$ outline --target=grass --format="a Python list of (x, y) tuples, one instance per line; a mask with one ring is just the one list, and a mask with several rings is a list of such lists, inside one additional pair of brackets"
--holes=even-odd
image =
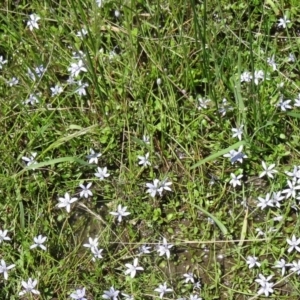
[[(86, 299), (102, 299), (103, 293), (113, 287), (120, 291), (117, 299), (127, 299), (120, 292), (132, 295), (137, 299), (159, 299), (158, 287), (165, 282), (173, 291), (162, 295), (166, 299), (218, 299), (261, 299), (265, 295), (258, 295), (260, 285), (255, 281), (260, 274), (273, 276), (274, 290), (268, 297), (275, 299), (297, 299), (299, 294), (298, 274), (290, 268), (283, 276), (280, 268), (273, 268), (278, 260), (283, 259), (290, 264), (299, 258), (297, 251), (288, 252), (288, 240), (294, 235), (299, 239), (298, 201), (292, 197), (282, 200), (280, 207), (258, 208), (258, 197), (287, 189), (287, 172), (299, 165), (299, 107), (293, 106), (299, 93), (298, 43), (300, 6), (297, 1), (228, 1), (224, 0), (200, 1), (103, 1), (101, 8), (94, 0), (42, 1), (7, 1), (1, 8), (0, 56), (5, 60), (0, 71), (0, 130), (1, 134), (0, 149), (1, 158), (0, 173), (0, 230), (7, 230), (10, 240), (0, 242), (0, 259), (15, 266), (8, 271), (8, 281), (0, 274), (0, 299), (18, 299), (22, 280), (37, 279), (38, 295), (27, 293), (21, 299), (68, 299), (75, 290), (86, 288)], [(78, 95), (78, 85), (68, 82), (70, 65), (81, 58), (86, 69), (74, 79), (85, 85), (86, 95)], [(143, 244), (151, 246), (151, 253), (139, 256), (139, 265), (145, 269), (132, 278), (125, 276), (126, 264), (131, 264)], [(147, 192), (146, 183), (153, 183), (154, 179), (172, 181), (171, 190), (152, 197)], [(94, 260), (91, 250), (84, 246), (89, 237), (98, 239), (103, 258)], [(70, 213), (57, 206), (59, 198), (67, 193), (80, 199), (72, 204)], [(238, 150), (241, 145), (247, 158), (233, 164), (222, 155)], [(156, 249), (164, 237), (172, 245), (170, 258), (159, 256)], [(241, 75), (248, 70), (253, 77), (258, 70), (265, 72), (259, 82), (240, 82)], [(260, 177), (263, 162), (276, 164), (274, 178)], [(40, 234), (47, 237), (45, 251), (39, 248), (30, 249), (34, 238)], [(87, 199), (80, 197), (80, 184), (92, 183), (92, 196)], [(117, 210), (119, 204), (131, 213), (120, 222), (110, 213)], [(277, 105), (281, 97), (292, 100), (292, 108), (284, 111)], [(29, 29), (27, 22), (31, 14), (39, 15), (38, 28)], [(101, 180), (95, 176), (97, 167), (106, 167), (110, 177)], [(234, 187), (230, 184), (231, 173), (243, 175), (240, 186)], [(186, 283), (183, 274), (189, 273), (202, 284), (200, 290), (192, 282)], [(248, 256), (256, 256), (261, 265), (249, 269), (247, 262)], [(241, 141), (232, 136), (232, 129), (244, 125)], [(90, 148), (101, 154), (97, 163), (89, 163)], [(150, 166), (140, 166), (138, 157), (149, 153)], [(35, 151), (37, 164), (26, 165), (23, 157), (30, 158)], [(283, 15), (292, 21), (284, 28), (277, 26)], [(53, 96), (51, 90), (57, 84), (62, 87), (62, 93)], [(276, 71), (266, 62), (273, 54), (276, 62)], [(200, 108), (199, 98), (210, 100), (205, 108)], [(7, 82), (15, 76), (19, 83), (11, 87)], [(84, 28), (88, 31), (85, 37), (75, 35)], [(35, 95), (38, 103), (25, 103)], [(295, 63), (289, 60), (290, 53), (296, 57)], [(143, 142), (143, 136), (149, 136), (149, 143)], [(40, 65), (45, 70), (39, 75)], [(273, 219), (282, 215), (282, 221)], [(224, 109), (224, 97), (228, 102)]]

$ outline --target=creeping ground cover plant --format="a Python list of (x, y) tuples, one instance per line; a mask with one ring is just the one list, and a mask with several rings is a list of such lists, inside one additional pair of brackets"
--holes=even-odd
[(164, 1), (116, 0), (7, 1), (1, 5), (0, 46), (0, 213), (0, 299), (70, 299), (85, 300), (108, 299), (183, 299), (188, 300), (235, 299), (299, 299), (300, 233), (299, 211), (300, 189), (300, 90), (299, 69), (300, 3), (294, 0), (282, 1), (172, 0)]

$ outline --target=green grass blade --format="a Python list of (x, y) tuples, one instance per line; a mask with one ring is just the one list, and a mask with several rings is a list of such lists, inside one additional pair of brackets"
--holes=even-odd
[(214, 160), (219, 157), (227, 153), (231, 150), (238, 148), (242, 145), (245, 145), (245, 141), (240, 141), (236, 143), (229, 147), (211, 155), (200, 161), (192, 166), (191, 166), (190, 170), (194, 169), (202, 165), (207, 162)]

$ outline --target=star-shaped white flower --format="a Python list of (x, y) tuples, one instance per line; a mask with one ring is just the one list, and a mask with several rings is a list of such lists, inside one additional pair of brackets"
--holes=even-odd
[(194, 274), (190, 272), (182, 275), (185, 277), (185, 283), (190, 283), (188, 282), (195, 283), (195, 281)]
[(138, 164), (144, 166), (142, 167), (147, 167), (148, 165), (151, 166), (151, 164), (149, 160), (149, 153), (148, 153), (144, 156), (138, 156), (139, 161), (140, 160)]
[(107, 171), (107, 167), (101, 168), (99, 167), (98, 166), (97, 171), (94, 175), (100, 179), (101, 181), (105, 179), (105, 178), (110, 176), (110, 175)]
[(57, 204), (58, 207), (61, 208), (65, 207), (68, 213), (70, 212), (70, 210), (71, 204), (78, 200), (79, 199), (75, 197), (73, 198), (70, 197), (69, 193), (65, 193), (64, 199), (63, 197), (59, 197), (59, 199), (58, 199), (60, 203)]
[(70, 297), (73, 299), (80, 300), (87, 300), (87, 298), (85, 298), (85, 288), (81, 289), (78, 289), (74, 292), (71, 294), (70, 293)]
[(134, 278), (136, 274), (136, 271), (140, 271), (144, 270), (144, 268), (139, 266), (138, 265), (138, 258), (135, 258), (133, 262), (133, 264), (125, 264), (125, 265), (127, 268), (126, 272), (125, 270), (125, 275), (131, 274), (129, 275), (131, 276), (129, 277)]
[(157, 247), (157, 251), (160, 257), (161, 256), (166, 255), (167, 259), (171, 258), (170, 257), (170, 250), (173, 246), (172, 244), (168, 244), (166, 238), (163, 238), (163, 242), (158, 245)]
[(109, 291), (104, 291), (104, 295), (103, 293), (102, 298), (106, 299), (117, 300), (118, 298), (117, 299), (119, 292), (119, 291), (114, 289), (114, 287), (110, 287)]
[(243, 129), (244, 125), (239, 126), (241, 127), (233, 128), (231, 129), (233, 134), (232, 135), (233, 138), (238, 137), (238, 138), (241, 142), (243, 131)]
[(83, 197), (88, 198), (89, 196), (93, 196), (93, 194), (90, 190), (90, 188), (92, 184), (93, 183), (89, 183), (85, 186), (82, 184), (79, 185), (79, 187), (83, 190), (80, 193), (80, 197)]
[(97, 153), (92, 149), (90, 149), (90, 154), (86, 156), (89, 160), (90, 165), (91, 164), (93, 163), (97, 164), (98, 162), (98, 158), (101, 157), (102, 154), (101, 153)]
[(228, 182), (234, 187), (236, 187), (238, 185), (240, 186), (241, 184), (241, 180), (239, 180), (243, 178), (243, 175), (241, 174), (236, 176), (234, 173), (231, 173), (230, 176), (231, 176), (231, 180)]
[(0, 55), (0, 69), (2, 69), (3, 65), (7, 63), (7, 60), (4, 60), (2, 55), (1, 57)]
[(286, 263), (284, 259), (280, 259), (280, 261), (277, 261), (274, 267), (275, 268), (279, 268), (281, 269), (281, 273), (282, 277), (284, 276), (286, 269), (287, 264)]
[(274, 283), (270, 282), (267, 282), (263, 285), (262, 285), (258, 292), (259, 295), (264, 294), (265, 294), (266, 297), (269, 297), (269, 294), (271, 294), (275, 291), (273, 289)]
[(246, 263), (248, 264), (249, 268), (249, 269), (255, 267), (255, 266), (260, 267), (261, 263), (258, 262), (257, 257), (253, 256), (248, 256), (247, 259)]
[(167, 287), (166, 282), (165, 281), (163, 285), (158, 285), (160, 286), (153, 291), (155, 291), (159, 293), (160, 293), (160, 299), (162, 299), (165, 293), (172, 292), (174, 291), (172, 289)]
[(40, 235), (36, 237), (34, 237), (34, 244), (30, 246), (30, 249), (37, 248), (35, 247), (39, 247), (43, 250), (46, 250), (46, 246), (44, 245), (43, 245), (47, 239), (47, 237), (45, 236)]
[(58, 84), (53, 87), (50, 87), (51, 92), (52, 94), (51, 96), (53, 97), (57, 95), (58, 95), (63, 92), (63, 88), (59, 85)]
[(88, 240), (90, 241), (88, 243), (83, 245), (85, 247), (93, 249), (91, 248), (97, 248), (98, 246), (98, 239), (100, 238), (96, 238), (94, 239), (90, 237), (89, 238)]
[(260, 178), (266, 175), (271, 178), (274, 178), (273, 174), (278, 173), (278, 171), (276, 170), (274, 170), (275, 164), (272, 164), (268, 166), (266, 164), (263, 160), (262, 162), (262, 166), (264, 170), (259, 176)]
[(290, 19), (289, 21), (285, 15), (284, 17), (279, 19), (278, 27), (281, 27), (285, 29), (287, 25), (287, 24), (291, 22)]
[(80, 73), (81, 72), (87, 72), (87, 69), (86, 69), (82, 59), (78, 60), (78, 62), (72, 63), (71, 62), (71, 66), (68, 69), (68, 70), (71, 74), (71, 77), (77, 77)]
[(269, 207), (273, 207), (274, 205), (273, 201), (271, 197), (271, 194), (269, 193), (267, 193), (265, 198), (259, 197), (258, 196), (258, 201), (259, 201), (257, 205), (259, 208), (260, 206), (262, 210), (263, 209), (269, 206)]
[(287, 242), (290, 246), (288, 250), (287, 249), (288, 253), (289, 253), (293, 251), (294, 249), (298, 252), (300, 252), (300, 247), (298, 246), (300, 243), (300, 239), (297, 239), (295, 235), (294, 236), (293, 234), (292, 239), (287, 239)]
[(37, 295), (41, 294), (40, 293), (39, 291), (35, 289), (35, 288), (37, 284), (37, 280), (32, 280), (30, 277), (27, 282), (23, 281), (22, 280), (22, 285), (24, 290), (20, 292), (19, 293), (20, 297), (21, 296), (27, 293), (31, 293)]
[(130, 212), (126, 212), (127, 208), (125, 205), (123, 208), (121, 204), (119, 204), (117, 208), (117, 211), (115, 212), (111, 212), (109, 213), (117, 217), (119, 223), (120, 222), (121, 222), (123, 217), (124, 217), (130, 214)]
[(12, 239), (7, 236), (8, 231), (6, 230), (2, 230), (4, 231), (0, 230), (0, 245), (1, 243), (1, 242), (6, 241), (7, 241), (11, 240)]
[(153, 181), (153, 185), (152, 183), (146, 183), (146, 187), (148, 187), (148, 189), (149, 190), (145, 191), (151, 195), (151, 197), (155, 197), (157, 192), (158, 193), (159, 193), (160, 185), (160, 181), (158, 179), (154, 179)]
[(39, 26), (37, 22), (41, 19), (38, 15), (34, 14), (31, 14), (29, 17), (29, 19), (27, 23), (28, 28), (29, 26), (29, 28), (31, 32), (34, 28), (39, 29)]
[(8, 278), (8, 270), (9, 270), (15, 267), (15, 265), (14, 264), (9, 266), (6, 266), (6, 264), (4, 260), (2, 259), (1, 258), (0, 267), (0, 274), (3, 273), (4, 279), (7, 280)]

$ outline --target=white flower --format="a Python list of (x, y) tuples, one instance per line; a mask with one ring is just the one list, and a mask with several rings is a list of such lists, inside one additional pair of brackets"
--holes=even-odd
[(80, 73), (81, 72), (87, 72), (87, 69), (86, 69), (82, 60), (81, 58), (78, 62), (72, 63), (71, 62), (71, 66), (68, 69), (68, 70), (71, 74), (71, 77), (77, 77)]
[(108, 56), (109, 60), (110, 60), (114, 59), (117, 55), (117, 54), (114, 49), (113, 50), (109, 52), (109, 58)]
[(258, 197), (259, 204), (258, 202), (257, 206), (262, 208), (260, 209), (262, 210), (267, 207), (269, 206), (270, 207), (274, 207), (272, 198), (270, 198), (270, 193), (267, 193), (266, 196), (266, 198)]
[(235, 187), (238, 185), (240, 186), (241, 185), (241, 181), (239, 180), (244, 176), (241, 174), (237, 176), (235, 174), (231, 173), (230, 175), (232, 179), (231, 179), (229, 183)]
[(286, 171), (285, 174), (291, 177), (292, 177), (293, 180), (296, 180), (300, 178), (300, 171), (298, 166), (294, 166), (293, 171), (294, 172), (290, 172)]
[(228, 154), (223, 155), (223, 157), (228, 157), (230, 160), (232, 164), (236, 162), (237, 161), (241, 163), (242, 163), (244, 158), (247, 158), (247, 154), (246, 156), (243, 152), (242, 154), (243, 149), (243, 145), (239, 147), (238, 151), (234, 150), (230, 150)]
[(223, 157), (229, 158), (231, 160), (235, 157), (238, 152), (235, 150), (230, 150), (229, 153), (224, 154)]
[(233, 138), (238, 137), (239, 141), (240, 140), (242, 139), (243, 129), (244, 125), (239, 126), (241, 127), (233, 128), (231, 129), (233, 134), (232, 136)]
[(45, 236), (43, 237), (42, 235), (38, 235), (40, 236), (34, 237), (34, 244), (30, 246), (30, 249), (37, 248), (35, 247), (39, 247), (43, 250), (46, 250), (46, 246), (43, 245), (44, 243), (47, 239), (47, 237)]
[(103, 293), (102, 298), (106, 299), (117, 300), (117, 299), (119, 292), (119, 291), (114, 289), (114, 287), (111, 287), (109, 291), (104, 291), (104, 295)]
[(134, 300), (134, 297), (131, 295), (127, 295), (129, 294), (122, 293), (122, 296), (126, 297), (123, 299), (126, 300)]
[(8, 82), (7, 80), (7, 84), (11, 87), (18, 84), (19, 80), (15, 77), (12, 77)]
[(117, 211), (115, 212), (111, 212), (109, 213), (117, 217), (119, 223), (120, 222), (122, 221), (122, 217), (124, 217), (130, 214), (130, 212), (126, 212), (127, 208), (126, 206), (122, 207), (123, 206), (119, 204), (117, 208)]
[(143, 142), (147, 144), (150, 144), (150, 140), (149, 136), (145, 135), (143, 135)]
[(78, 289), (69, 296), (73, 299), (80, 300), (86, 300), (88, 299), (84, 297), (85, 295), (85, 288), (81, 289)]
[(87, 83), (83, 83), (83, 85), (81, 80), (80, 80), (77, 82), (78, 86), (78, 87), (75, 92), (79, 95), (82, 96), (86, 96), (87, 93), (86, 92), (85, 88), (89, 86)]
[(2, 230), (4, 231), (0, 230), (0, 245), (1, 243), (1, 242), (10, 240), (12, 239), (7, 236), (8, 231), (6, 230)]
[(291, 62), (295, 62), (296, 60), (295, 55), (293, 53), (289, 53), (289, 56), (288, 61)]
[(84, 244), (83, 246), (89, 248), (91, 248), (91, 251), (93, 248), (97, 248), (98, 246), (98, 239), (100, 238), (91, 239), (93, 238), (89, 237), (89, 241), (88, 244)]
[(33, 105), (39, 103), (39, 100), (37, 96), (33, 94), (30, 94), (29, 98), (27, 99), (22, 103), (27, 104), (31, 103), (29, 104)]
[(55, 86), (50, 88), (52, 94), (51, 96), (53, 97), (57, 95), (58, 95), (63, 92), (63, 88), (59, 85), (58, 84), (56, 85)]
[(37, 155), (37, 153), (36, 152), (32, 152), (30, 157), (21, 157), (23, 158), (21, 159), (25, 161), (27, 166), (34, 165), (32, 164), (37, 164), (37, 163), (35, 159)]
[(40, 77), (44, 74), (45, 70), (44, 66), (42, 65), (39, 66), (35, 68), (35, 72), (38, 76), (39, 77)]
[(296, 107), (300, 107), (300, 94), (298, 94), (298, 98), (295, 99), (294, 107), (295, 106)]
[(151, 253), (150, 251), (151, 247), (144, 245), (143, 245), (138, 248), (139, 252), (137, 255), (140, 256), (143, 254), (147, 254)]
[(29, 28), (31, 32), (34, 28), (39, 29), (39, 26), (37, 22), (41, 19), (38, 15), (34, 14), (32, 14), (29, 16), (29, 20), (27, 21), (27, 25)]
[(103, 249), (98, 249), (97, 247), (93, 247), (92, 246), (91, 251), (93, 255), (93, 256), (92, 260), (95, 261), (97, 260), (95, 259), (100, 259), (104, 257), (102, 255)]
[(83, 197), (88, 198), (89, 196), (93, 196), (93, 194), (90, 190), (90, 188), (92, 184), (93, 183), (89, 183), (85, 186), (82, 184), (79, 185), (79, 187), (83, 190), (80, 193), (80, 197)]
[(109, 175), (111, 174), (107, 173), (107, 167), (102, 168), (98, 167), (97, 169), (97, 173), (93, 174), (101, 180), (103, 180), (107, 177), (111, 176)]
[(160, 187), (160, 181), (158, 179), (154, 179), (153, 182), (153, 184), (149, 183), (146, 183), (146, 187), (148, 187), (148, 189), (149, 190), (145, 191), (151, 195), (151, 197), (155, 197), (156, 195), (156, 193), (160, 192), (158, 191)]
[(297, 183), (293, 180), (294, 181), (287, 180), (287, 182), (288, 186), (290, 187), (282, 191), (283, 194), (286, 194), (285, 198), (287, 199), (291, 197), (295, 198), (296, 197), (296, 193), (300, 188), (300, 186), (298, 185), (296, 186), (295, 184)]
[(89, 160), (89, 162), (90, 164), (95, 163), (97, 164), (98, 162), (98, 157), (101, 157), (102, 154), (100, 153), (94, 153), (96, 152), (92, 149), (90, 149), (90, 154), (86, 156)]
[(0, 55), (0, 69), (2, 69), (3, 65), (7, 63), (7, 60), (4, 60), (2, 55), (1, 57)]
[(273, 218), (274, 221), (279, 221), (279, 223), (282, 219), (283, 221), (283, 216), (280, 215)]
[(275, 57), (273, 54), (272, 57), (267, 58), (267, 62), (273, 69), (274, 72), (277, 68), (275, 61)]
[(278, 171), (277, 170), (273, 170), (275, 166), (275, 164), (272, 164), (269, 166), (268, 167), (264, 161), (262, 161), (262, 166), (264, 170), (259, 176), (260, 178), (266, 175), (271, 178), (274, 178), (273, 174), (278, 173)]
[(100, 7), (101, 7), (103, 3), (103, 0), (96, 0), (96, 2), (99, 8)]
[(78, 198), (74, 197), (75, 198), (70, 198), (70, 197), (69, 193), (65, 193), (65, 194), (64, 198), (60, 197), (59, 198), (58, 200), (61, 202), (56, 205), (60, 208), (65, 207), (66, 207), (67, 212), (69, 213), (70, 211), (70, 205), (74, 202), (78, 200)]
[(261, 265), (262, 264), (257, 261), (257, 257), (253, 256), (248, 256), (247, 259), (246, 263), (249, 265), (249, 269), (255, 267), (255, 266), (260, 267)]
[(265, 231), (264, 233), (261, 228), (256, 228), (256, 230), (254, 231), (256, 231), (258, 236), (264, 236), (265, 235)]
[(280, 201), (282, 201), (285, 197), (281, 195), (283, 193), (280, 191), (278, 192), (273, 192), (272, 197), (272, 201), (274, 205), (275, 206), (279, 208), (280, 208)]
[(35, 289), (35, 288), (37, 284), (37, 280), (32, 280), (30, 277), (27, 282), (23, 281), (22, 280), (22, 285), (24, 290), (20, 292), (19, 293), (20, 297), (21, 296), (27, 293), (31, 293), (37, 295), (41, 294), (40, 293), (39, 291)]
[(198, 109), (198, 110), (205, 109), (207, 109), (207, 104), (211, 102), (211, 100), (200, 97), (198, 99), (199, 104)]
[(261, 70), (257, 70), (259, 71), (255, 71), (254, 74), (254, 82), (257, 86), (259, 84), (259, 80), (264, 80), (264, 78), (265, 76), (263, 71)]
[(168, 191), (172, 191), (170, 187), (168, 186), (172, 185), (172, 182), (168, 182), (167, 179), (167, 178), (163, 180), (159, 183), (159, 187), (158, 191), (160, 195), (161, 196), (162, 196), (162, 192), (165, 190)]
[(298, 252), (300, 252), (300, 247), (298, 246), (300, 243), (300, 239), (297, 239), (295, 235), (294, 236), (293, 234), (292, 239), (287, 239), (287, 242), (290, 246), (288, 250), (287, 249), (288, 253), (289, 253), (293, 251), (294, 249)]
[(285, 15), (284, 17), (279, 19), (278, 27), (281, 27), (285, 29), (287, 25), (287, 24), (291, 22), (290, 19), (289, 21)]
[(148, 165), (151, 166), (151, 164), (149, 160), (149, 152), (144, 156), (138, 156), (139, 161), (140, 160), (138, 164), (144, 166), (142, 167), (147, 167)]
[(0, 273), (3, 273), (4, 279), (7, 280), (8, 278), (8, 270), (9, 270), (15, 267), (15, 265), (14, 264), (9, 266), (6, 266), (6, 264), (4, 260), (2, 258), (1, 260), (0, 269)]
[(125, 270), (125, 275), (131, 274), (129, 275), (131, 276), (129, 277), (134, 278), (136, 274), (136, 271), (140, 271), (144, 270), (144, 268), (139, 266), (138, 265), (138, 258), (134, 258), (133, 264), (125, 264), (125, 265), (127, 268), (126, 272)]
[(261, 287), (258, 292), (259, 296), (261, 294), (265, 294), (266, 297), (270, 296), (268, 295), (274, 292), (273, 288), (274, 284), (275, 283), (272, 283), (266, 282), (265, 285), (261, 286)]
[(170, 288), (167, 288), (166, 282), (165, 281), (163, 285), (158, 285), (160, 286), (153, 291), (155, 291), (159, 293), (160, 293), (160, 299), (162, 299), (165, 293), (172, 292), (174, 291)]
[(292, 266), (292, 269), (291, 267), (290, 271), (295, 272), (299, 275), (300, 275), (300, 261), (299, 259), (297, 263), (297, 261), (293, 261), (290, 265), (289, 263), (288, 266)]
[(261, 274), (259, 274), (259, 278), (255, 280), (255, 281), (261, 285), (261, 287), (259, 291), (258, 290), (258, 294), (262, 294), (264, 293), (268, 298), (269, 294), (269, 293), (273, 293), (273, 289), (272, 288), (274, 285), (274, 283), (270, 283), (269, 280), (274, 276), (272, 275), (268, 276), (267, 278)]
[(226, 98), (225, 97), (222, 101), (222, 104), (219, 105), (219, 109), (218, 110), (222, 117), (224, 117), (228, 111), (234, 110), (233, 109), (233, 107), (228, 104), (230, 103), (228, 103)]
[(241, 74), (240, 81), (241, 82), (250, 82), (252, 78), (252, 77), (251, 73), (249, 71), (245, 71)]
[(198, 281), (194, 283), (193, 289), (201, 289), (201, 285), (200, 281)]
[(185, 283), (190, 283), (188, 282), (195, 283), (194, 274), (190, 272), (182, 275), (185, 277)]
[(286, 263), (284, 259), (279, 260), (281, 261), (277, 261), (275, 266), (273, 267), (275, 268), (279, 268), (281, 269), (281, 273), (282, 277), (284, 276), (286, 269), (287, 264)]
[(161, 256), (166, 255), (167, 259), (171, 258), (170, 257), (170, 250), (173, 246), (172, 244), (168, 244), (166, 238), (163, 238), (163, 242), (158, 244), (157, 249), (157, 251), (160, 257)]
[(77, 32), (76, 36), (81, 38), (85, 37), (88, 33), (88, 31), (84, 28), (83, 28)]
[(284, 98), (280, 97), (279, 101), (276, 106), (279, 107), (280, 107), (281, 111), (285, 111), (289, 109), (292, 109), (292, 106), (290, 104), (291, 100), (284, 100), (282, 99)]

